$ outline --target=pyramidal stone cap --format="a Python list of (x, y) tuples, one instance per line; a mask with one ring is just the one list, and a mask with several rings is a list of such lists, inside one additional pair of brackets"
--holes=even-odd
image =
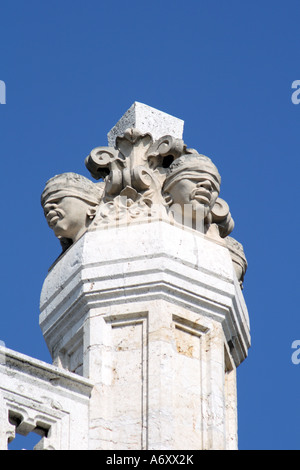
[(123, 135), (128, 128), (134, 128), (144, 133), (150, 133), (155, 141), (156, 140), (165, 135), (170, 135), (175, 138), (182, 139), (184, 125), (184, 121), (166, 113), (139, 102), (134, 102), (132, 106), (128, 109), (122, 117), (110, 131), (107, 135), (108, 139), (108, 144), (111, 148), (115, 146), (116, 137)]

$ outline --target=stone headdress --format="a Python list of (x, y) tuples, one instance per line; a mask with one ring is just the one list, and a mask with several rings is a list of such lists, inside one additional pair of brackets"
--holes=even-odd
[(207, 173), (214, 177), (216, 188), (220, 193), (221, 178), (218, 170), (209, 157), (196, 153), (190, 153), (182, 156), (173, 161), (169, 168), (167, 172), (163, 190), (166, 192), (180, 179), (187, 179), (191, 178), (196, 179), (199, 174), (203, 173)]
[(41, 203), (43, 207), (46, 203), (58, 198), (62, 198), (68, 196), (76, 197), (94, 205), (98, 205), (100, 203), (104, 190), (103, 183), (94, 183), (80, 174), (70, 172), (57, 175), (48, 180), (41, 196)]

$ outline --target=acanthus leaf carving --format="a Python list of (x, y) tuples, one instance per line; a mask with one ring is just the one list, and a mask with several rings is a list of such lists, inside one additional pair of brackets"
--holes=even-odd
[(85, 159), (85, 164), (87, 168), (90, 172), (93, 177), (97, 180), (101, 178), (105, 178), (109, 172), (116, 169), (120, 169), (124, 163), (120, 157), (118, 152), (115, 148), (111, 147), (95, 147)]
[[(147, 153), (147, 158), (149, 162), (149, 166), (154, 169), (158, 167), (158, 166), (167, 167), (173, 160), (186, 153), (186, 146), (182, 139), (175, 138), (169, 135), (167, 135), (162, 137), (153, 143), (149, 149)], [(166, 159), (166, 157), (173, 157), (170, 159)], [(167, 160), (167, 165), (165, 162), (165, 159)]]
[[(87, 212), (89, 221), (86, 225), (86, 231), (115, 224), (125, 224), (145, 219), (152, 220), (158, 217), (173, 223), (187, 225), (192, 229), (201, 231), (209, 237), (221, 242), (226, 245), (226, 238), (233, 231), (234, 223), (227, 202), (219, 197), (221, 180), (218, 170), (209, 157), (199, 154), (197, 150), (187, 147), (183, 140), (167, 134), (154, 141), (150, 133), (143, 133), (135, 128), (128, 128), (122, 136), (117, 136), (114, 147), (100, 146), (93, 149), (85, 160), (85, 164), (92, 177), (97, 180), (102, 180), (103, 188), (101, 200), (96, 207), (89, 207)], [(68, 238), (65, 234), (61, 241), (66, 240), (66, 247), (69, 246)]]
[(85, 165), (93, 177), (97, 180), (106, 178), (106, 185), (105, 190), (107, 194), (112, 195), (116, 194), (122, 190), (122, 181), (123, 183), (122, 172), (126, 161), (121, 157), (119, 152), (115, 148), (109, 147), (97, 147), (93, 149), (85, 160)]
[[(108, 220), (114, 220), (113, 211), (116, 210), (116, 219), (120, 220), (120, 209), (123, 214), (126, 206), (126, 212), (130, 212), (130, 218), (133, 218), (134, 211), (136, 210), (134, 217), (143, 216), (148, 212), (148, 207), (154, 204), (161, 204), (165, 209), (166, 205), (161, 191), (165, 173), (157, 170), (163, 157), (158, 148), (160, 145), (163, 152), (167, 151), (165, 143), (166, 139), (173, 142), (175, 140), (168, 135), (163, 141), (156, 144), (150, 134), (144, 134), (133, 128), (125, 131), (124, 135), (116, 138), (116, 144), (114, 150), (110, 147), (98, 147), (92, 151), (85, 161), (86, 165), (92, 176), (104, 175), (105, 187), (104, 196), (97, 215), (94, 222), (94, 226), (101, 225), (101, 219), (106, 224)], [(125, 196), (124, 189), (127, 188), (126, 193), (128, 193), (128, 188), (135, 190), (139, 196), (131, 200), (130, 206), (122, 204), (119, 200), (111, 202), (119, 195)], [(181, 149), (185, 146), (181, 143), (180, 147)], [(103, 206), (107, 204), (107, 209)], [(125, 217), (126, 221), (129, 214)]]

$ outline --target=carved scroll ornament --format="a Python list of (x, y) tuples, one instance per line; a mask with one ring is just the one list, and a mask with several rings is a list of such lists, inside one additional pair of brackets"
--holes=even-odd
[[(201, 230), (206, 235), (215, 239), (225, 240), (235, 227), (227, 202), (220, 197), (221, 178), (216, 167), (209, 157), (200, 154), (194, 149), (188, 149), (183, 140), (167, 135), (154, 141), (150, 133), (142, 133), (131, 127), (123, 135), (116, 138), (115, 147), (95, 147), (85, 159), (85, 164), (91, 175), (98, 183), (93, 183), (80, 175), (64, 174), (49, 180), (42, 196), (42, 203), (47, 221), (61, 242), (63, 249), (67, 248), (82, 235), (85, 231), (109, 226), (113, 224), (125, 224), (146, 220), (151, 221), (158, 217), (172, 223), (187, 225), (193, 230)], [(63, 198), (77, 199), (77, 215), (66, 214), (67, 210)], [(245, 261), (242, 270), (238, 270), (239, 280), (243, 279), (246, 268)], [(67, 227), (62, 222), (69, 218), (76, 222)], [(61, 208), (54, 207), (60, 198)], [(243, 259), (234, 253), (235, 261)], [(231, 254), (236, 251), (231, 242)], [(90, 199), (85, 195), (90, 193)]]

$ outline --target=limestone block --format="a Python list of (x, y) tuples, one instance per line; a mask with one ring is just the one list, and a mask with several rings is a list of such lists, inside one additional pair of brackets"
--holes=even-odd
[(41, 305), (40, 324), (51, 354), (55, 351), (73, 349), (74, 338), (81, 333), (85, 316), (91, 306), (108, 305), (111, 300), (115, 303), (130, 302), (138, 298), (150, 300), (159, 296), (197, 311), (207, 311), (207, 315), (221, 322), (236, 365), (245, 359), (250, 344), (248, 312), (234, 270), (228, 249), (214, 242), (197, 232), (182, 229), (163, 222), (153, 222), (91, 232), (87, 232), (80, 240), (71, 247), (49, 273), (44, 283), (41, 295)]
[(116, 137), (123, 135), (128, 128), (133, 128), (137, 129), (143, 133), (150, 133), (155, 140), (165, 135), (169, 135), (181, 139), (183, 134), (184, 121), (144, 104), (137, 102), (135, 102), (110, 131), (107, 136), (109, 146), (114, 147)]
[(96, 449), (221, 449), (237, 447), (237, 437), (235, 368), (245, 359), (250, 343), (248, 314), (228, 249), (224, 244), (219, 244), (200, 233), (160, 221), (91, 231), (69, 248), (49, 272), (42, 289), (40, 323), (46, 341), (56, 364), (76, 371), (94, 382), (90, 403), (90, 416), (89, 447)]

